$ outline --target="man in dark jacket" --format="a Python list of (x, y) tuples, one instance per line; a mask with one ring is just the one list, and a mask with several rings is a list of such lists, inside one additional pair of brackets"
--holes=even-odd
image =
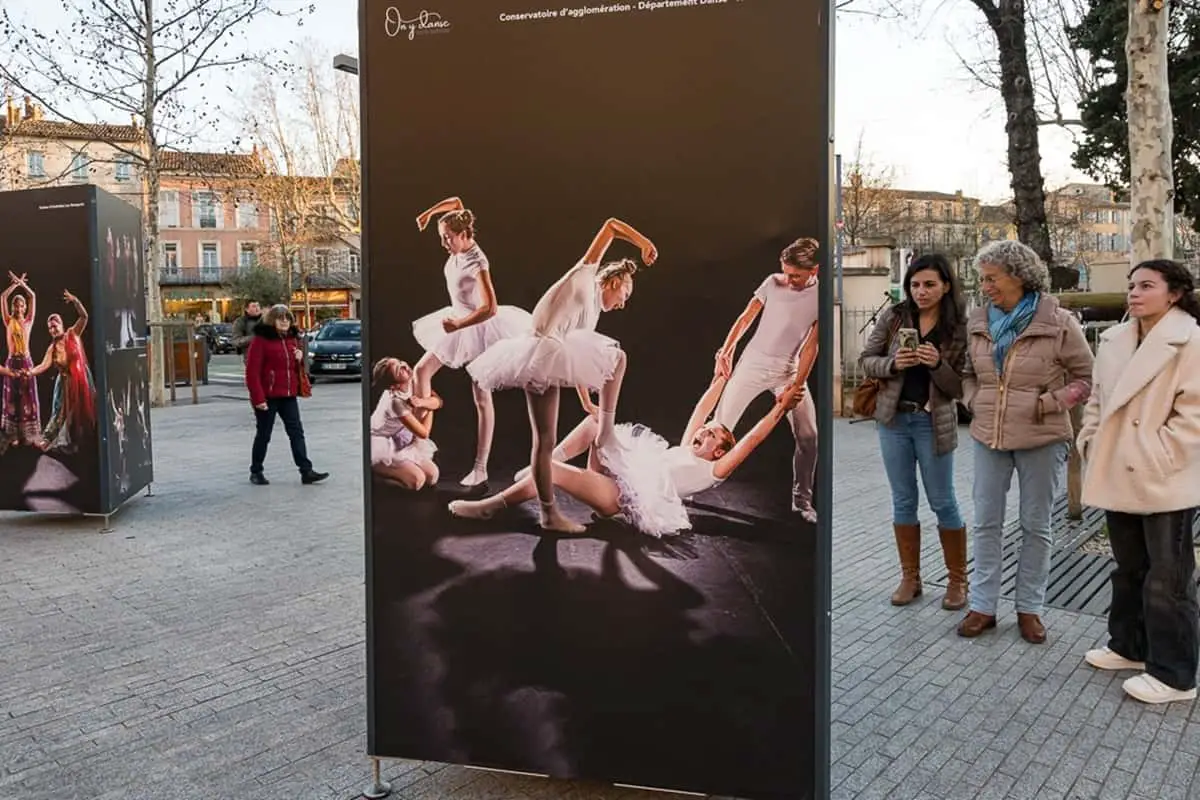
[(261, 320), (262, 314), (259, 302), (252, 300), (246, 304), (243, 314), (234, 322), (231, 339), (237, 353), (242, 356), (244, 363), (246, 359), (246, 354), (254, 334), (255, 327)]

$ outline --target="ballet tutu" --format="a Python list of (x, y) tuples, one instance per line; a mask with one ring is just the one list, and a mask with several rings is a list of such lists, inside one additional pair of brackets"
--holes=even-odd
[(615, 372), (620, 356), (620, 346), (616, 340), (587, 329), (577, 329), (569, 332), (560, 340), (529, 334), (499, 341), (470, 363), (467, 369), (475, 383), (485, 390), (520, 388), (540, 394), (552, 386), (565, 387), (583, 386), (598, 391)]
[(615, 427), (613, 439), (597, 451), (603, 469), (618, 484), (620, 512), (618, 516), (641, 532), (657, 538), (691, 529), (690, 519), (672, 481), (666, 453), (670, 446), (666, 440), (645, 426), (638, 424), (620, 424)]
[(465, 315), (466, 311), (449, 306), (422, 317), (413, 323), (413, 334), (420, 346), (426, 351), (436, 356), (443, 365), (456, 369), (469, 363), (497, 342), (529, 333), (532, 327), (532, 315), (519, 307), (503, 305), (497, 308), (496, 314), (486, 321), (465, 327), (447, 334), (442, 326), (443, 319)]
[(371, 435), (371, 465), (394, 466), (403, 463), (420, 463), (432, 459), (437, 450), (436, 445), (429, 439), (416, 437), (406, 430), (392, 437), (376, 435)]

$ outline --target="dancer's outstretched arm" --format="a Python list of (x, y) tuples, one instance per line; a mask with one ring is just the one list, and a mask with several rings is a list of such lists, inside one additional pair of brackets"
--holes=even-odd
[(590, 391), (587, 387), (581, 385), (576, 387), (576, 389), (578, 395), (583, 409), (586, 415), (594, 417), (599, 413), (599, 407), (592, 401)]
[(643, 262), (648, 266), (653, 264), (657, 258), (657, 250), (650, 240), (630, 225), (616, 218), (609, 218), (595, 236), (583, 259), (583, 263), (590, 264), (597, 264), (603, 259), (612, 243), (616, 239), (622, 239), (639, 248)]
[(79, 299), (70, 292), (65, 290), (64, 293), (64, 299), (73, 304), (79, 317), (71, 327), (71, 331), (78, 336), (82, 334), (88, 323), (89, 319), (88, 313), (85, 307)]
[(415, 220), (420, 231), (424, 231), (433, 216), (451, 211), (463, 210), (464, 206), (460, 198), (455, 196), (444, 199), (420, 214)]
[(764, 304), (756, 297), (752, 297), (747, 306), (735, 321), (721, 347), (717, 352), (715, 357), (716, 363), (715, 372), (725, 377), (730, 377), (732, 370), (732, 362), (738, 343), (762, 310)]
[(680, 441), (680, 445), (685, 447), (689, 445), (696, 433), (706, 422), (718, 403), (726, 385), (727, 378), (720, 375), (715, 375), (698, 402), (689, 420), (684, 433)]
[(10, 309), (10, 298), (12, 293), (16, 288), (15, 282), (0, 293), (0, 318), (6, 326), (11, 318)]
[(36, 376), (45, 372), (52, 366), (52, 357), (54, 346), (52, 343), (47, 350), (44, 358), (40, 364), (29, 370), (29, 375)]
[(819, 340), (817, 330), (817, 322), (814, 320), (802, 344), (797, 357), (797, 372), (796, 381), (800, 384), (806, 384), (817, 361)]
[(801, 400), (806, 390), (802, 383), (797, 382), (792, 384), (780, 394), (772, 408), (731, 450), (713, 464), (713, 476), (719, 479), (725, 479), (763, 442), (775, 427)]

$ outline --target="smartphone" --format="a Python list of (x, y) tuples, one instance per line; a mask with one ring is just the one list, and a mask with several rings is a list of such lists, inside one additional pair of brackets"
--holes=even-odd
[(898, 349), (917, 350), (919, 343), (919, 334), (917, 330), (912, 328), (900, 328), (898, 331)]

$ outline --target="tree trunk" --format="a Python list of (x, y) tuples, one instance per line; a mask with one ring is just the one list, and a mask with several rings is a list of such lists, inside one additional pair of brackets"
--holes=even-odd
[(1048, 231), (1043, 178), (1040, 167), (1039, 130), (1034, 87), (1029, 67), (1024, 0), (1000, 0), (994, 5), (992, 0), (974, 0), (983, 11), (996, 38), (1001, 80), (1001, 90), (1007, 114), (1008, 164), (1015, 205), (1018, 239), (1036, 251), (1048, 267), (1053, 266), (1053, 254)]
[(1153, 6), (1140, 0), (1129, 0), (1128, 33), (1126, 43), (1128, 78), (1126, 97), (1130, 164), (1132, 265), (1151, 259), (1172, 258), (1174, 253), (1173, 127), (1168, 74), (1168, 38), (1169, 0), (1164, 0), (1162, 10), (1154, 11)]
[(146, 193), (144, 228), (144, 268), (146, 289), (147, 319), (152, 325), (150, 331), (149, 388), (151, 407), (159, 407), (166, 405), (164, 358), (173, 358), (173, 353), (165, 352), (162, 328), (154, 325), (163, 319), (157, 259), (159, 196), (160, 184), (159, 155), (155, 138), (157, 87), (155, 40), (155, 20), (153, 0), (144, 0), (144, 39), (146, 71), (144, 78), (144, 130), (146, 135), (147, 159), (144, 181)]

